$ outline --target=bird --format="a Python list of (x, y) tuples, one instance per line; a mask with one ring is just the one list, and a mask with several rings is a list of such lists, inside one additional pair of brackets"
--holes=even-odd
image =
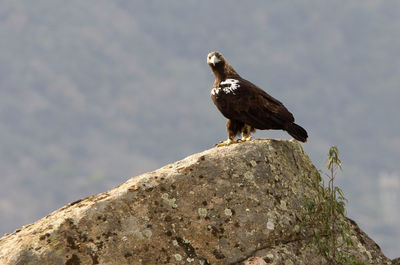
[[(227, 61), (221, 53), (214, 51), (207, 54), (207, 63), (210, 67), (215, 78), (211, 91), (211, 97), (213, 102), (217, 108), (227, 120), (226, 124), (226, 128), (228, 135), (228, 139), (216, 146), (226, 146), (234, 143), (251, 141), (251, 133), (254, 133), (256, 129), (263, 130), (284, 130), (295, 139), (301, 142), (306, 142), (308, 137), (307, 131), (296, 123), (293, 114), (279, 101), (254, 84), (240, 76)], [(241, 139), (236, 141), (235, 137), (241, 133)]]

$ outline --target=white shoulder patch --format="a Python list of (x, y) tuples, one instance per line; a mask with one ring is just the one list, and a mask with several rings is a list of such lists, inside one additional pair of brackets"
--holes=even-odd
[(211, 93), (213, 95), (218, 95), (221, 90), (226, 94), (233, 93), (231, 94), (236, 95), (234, 91), (238, 89), (241, 86), (237, 83), (239, 83), (239, 81), (235, 79), (227, 79), (219, 83), (220, 87), (212, 88)]
[(220, 88), (218, 87), (216, 88), (212, 88), (211, 93), (213, 95), (218, 95), (220, 91)]

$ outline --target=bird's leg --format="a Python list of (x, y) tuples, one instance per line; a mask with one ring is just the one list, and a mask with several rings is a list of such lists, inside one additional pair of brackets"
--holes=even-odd
[(242, 129), (242, 138), (238, 141), (243, 142), (249, 141), (253, 138), (251, 138), (250, 133), (255, 131), (253, 127), (249, 125), (245, 124)]
[(230, 145), (231, 144), (239, 142), (235, 140), (236, 135), (240, 132), (240, 130), (243, 125), (243, 123), (236, 121), (228, 119), (226, 124), (226, 128), (228, 133), (228, 139), (225, 141), (218, 144), (217, 143), (217, 147), (226, 146)]
[(230, 132), (228, 129), (228, 139), (225, 141), (218, 144), (217, 143), (217, 147), (226, 146), (230, 145), (231, 144), (237, 143), (239, 142), (234, 139), (236, 136), (236, 132), (234, 135), (231, 130)]

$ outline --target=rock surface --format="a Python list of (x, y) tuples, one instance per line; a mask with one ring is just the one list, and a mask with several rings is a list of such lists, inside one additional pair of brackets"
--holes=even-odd
[[(36, 222), (1, 238), (0, 243), (0, 264), (36, 265), (51, 264), (81, 265), (92, 264), (245, 264), (324, 264), (325, 260), (306, 239), (299, 234), (298, 216), (303, 213), (303, 203), (305, 198), (316, 193), (305, 181), (314, 179), (318, 173), (299, 143), (290, 141), (266, 140), (256, 140), (249, 142), (210, 149), (159, 169), (130, 179), (112, 190), (71, 203)], [(383, 255), (377, 245), (350, 220), (343, 220), (351, 223), (355, 245), (352, 250), (356, 256), (367, 264), (390, 264), (390, 260)]]

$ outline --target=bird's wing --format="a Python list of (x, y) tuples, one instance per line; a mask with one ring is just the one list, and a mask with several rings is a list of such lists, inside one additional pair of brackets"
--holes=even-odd
[(274, 98), (258, 87), (247, 80), (242, 79), (239, 80), (240, 90), (240, 94), (236, 99), (231, 106), (239, 120), (260, 129), (277, 129), (282, 128), (283, 124), (290, 122), (294, 122), (294, 117), (281, 102)]

